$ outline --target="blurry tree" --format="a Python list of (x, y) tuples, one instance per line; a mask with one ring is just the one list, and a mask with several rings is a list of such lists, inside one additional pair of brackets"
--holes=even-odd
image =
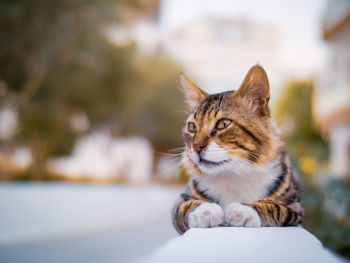
[(128, 57), (130, 52), (113, 50), (103, 38), (102, 25), (113, 19), (114, 1), (105, 1), (102, 6), (101, 1), (76, 1), (72, 0), (42, 1), (33, 1), (1, 1), (0, 5), (0, 62), (6, 67), (1, 67), (0, 76), (6, 83), (9, 89), (17, 95), (16, 103), (19, 119), (19, 131), (17, 139), (30, 147), (33, 159), (32, 172), (40, 180), (46, 175), (46, 159), (52, 155), (69, 153), (73, 146), (74, 136), (69, 127), (70, 117), (75, 113), (86, 113), (92, 119), (102, 118), (105, 112), (95, 108), (103, 102), (107, 108), (117, 100), (119, 88), (131, 70)]
[(312, 113), (312, 106), (314, 86), (313, 82), (309, 81), (292, 81), (285, 87), (281, 97), (278, 99), (274, 113), (275, 118), (282, 128), (284, 136), (290, 152), (291, 157), (295, 162), (297, 157), (303, 157), (306, 165), (309, 169), (313, 165), (310, 157), (319, 161), (325, 161), (328, 156), (328, 147), (320, 132), (319, 128), (314, 124)]
[(138, 131), (139, 133), (148, 137), (157, 150), (161, 151), (165, 151), (172, 147), (183, 145), (181, 131), (184, 121), (186, 115), (183, 111), (186, 107), (185, 101), (179, 85), (179, 68), (170, 61), (170, 59), (162, 57), (144, 57), (143, 59), (139, 59), (136, 65), (139, 72), (141, 73), (136, 81), (138, 86), (128, 90), (125, 94), (127, 97), (125, 101), (130, 102), (125, 107), (126, 114), (123, 116), (128, 124), (124, 126), (126, 130), (124, 132), (129, 133), (133, 131)]
[[(0, 5), (0, 81), (5, 82), (11, 96), (15, 95), (15, 106), (19, 119), (19, 124), (16, 142), (28, 146), (31, 150), (33, 159), (29, 174), (39, 181), (47, 177), (46, 162), (49, 157), (70, 154), (77, 134), (71, 127), (72, 116), (78, 115), (87, 116), (91, 125), (98, 125), (113, 121), (117, 121), (122, 130), (131, 133), (143, 133), (150, 127), (158, 132), (155, 136), (152, 132), (146, 134), (154, 137), (156, 142), (162, 128), (152, 127), (159, 124), (159, 117), (168, 117), (164, 103), (158, 96), (165, 95), (171, 105), (170, 98), (179, 93), (172, 85), (178, 72), (171, 61), (160, 58), (148, 59), (139, 63), (134, 45), (117, 47), (106, 38), (106, 29), (112, 23), (118, 22), (118, 11), (124, 7), (142, 9), (142, 1), (138, 0), (128, 1), (100, 0), (54, 0), (48, 1), (30, 0), (2, 0)], [(156, 122), (149, 116), (155, 114)], [(143, 113), (140, 119), (138, 113)], [(175, 125), (169, 125), (170, 130)]]
[(336, 252), (350, 259), (350, 183), (349, 176), (346, 178), (336, 178), (329, 174), (327, 174), (321, 182), (317, 184), (307, 177), (303, 178), (304, 197), (303, 202), (306, 209), (306, 217), (303, 226), (318, 237), (324, 245)]

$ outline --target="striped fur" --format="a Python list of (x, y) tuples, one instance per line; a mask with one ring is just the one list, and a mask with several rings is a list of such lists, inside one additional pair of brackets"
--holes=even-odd
[[(187, 120), (183, 130), (183, 136), (186, 148), (184, 155), (183, 162), (191, 178), (184, 192), (174, 207), (173, 212), (173, 224), (179, 233), (183, 233), (188, 230), (191, 224), (191, 214), (197, 218), (214, 217), (209, 222), (220, 222), (221, 213), (213, 214), (208, 205), (206, 209), (198, 209), (207, 203), (216, 203), (222, 208), (225, 220), (222, 226), (292, 226), (300, 224), (303, 219), (304, 211), (301, 204), (299, 182), (292, 168), (283, 142), (271, 119), (268, 103), (269, 99), (269, 86), (266, 74), (263, 68), (255, 65), (248, 73), (238, 90), (209, 95), (202, 91), (183, 75), (182, 82), (187, 99), (191, 106), (192, 112)], [(219, 124), (221, 120), (225, 120), (225, 125)], [(210, 223), (208, 227), (218, 226)], [(187, 127), (192, 122), (191, 129)]]

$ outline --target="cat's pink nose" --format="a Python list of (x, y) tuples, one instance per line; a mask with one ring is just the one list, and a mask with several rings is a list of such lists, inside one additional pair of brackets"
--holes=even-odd
[(197, 143), (193, 144), (193, 147), (196, 152), (200, 153), (206, 146), (206, 144), (204, 143)]

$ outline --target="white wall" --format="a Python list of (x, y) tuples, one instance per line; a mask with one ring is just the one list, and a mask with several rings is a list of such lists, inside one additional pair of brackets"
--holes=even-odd
[(315, 112), (316, 116), (320, 119), (325, 118), (334, 112), (350, 104), (350, 25), (346, 28), (331, 39), (326, 41), (326, 44), (330, 50), (330, 54), (327, 64), (318, 77), (316, 83)]
[(349, 153), (350, 145), (350, 125), (336, 125), (331, 128), (329, 133), (330, 143), (330, 167), (331, 171), (335, 176), (340, 177), (346, 176), (350, 172), (349, 161), (350, 151)]
[(243, 19), (220, 18), (213, 16), (185, 23), (166, 32), (162, 38), (162, 46), (165, 52), (182, 64), (185, 72), (202, 88), (210, 93), (214, 93), (238, 88), (248, 70), (258, 62), (266, 69), (269, 77), (272, 90), (271, 94), (276, 94), (273, 90), (279, 86), (284, 73), (277, 64), (277, 31), (273, 26), (253, 23), (247, 21)]

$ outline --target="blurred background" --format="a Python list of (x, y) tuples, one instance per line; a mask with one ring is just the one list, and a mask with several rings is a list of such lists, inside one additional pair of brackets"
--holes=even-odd
[(236, 89), (251, 66), (259, 62), (267, 71), (271, 87), (271, 105), (274, 117), (282, 129), (292, 161), (302, 180), (306, 213), (304, 227), (318, 237), (326, 247), (350, 259), (350, 0), (231, 1), (219, 0), (49, 0), (0, 0), (0, 262), (127, 262), (148, 253), (177, 234), (171, 225), (170, 210), (188, 177), (179, 163), (182, 145), (181, 130), (188, 111), (179, 86), (179, 74), (182, 70), (203, 89), (210, 93)]

